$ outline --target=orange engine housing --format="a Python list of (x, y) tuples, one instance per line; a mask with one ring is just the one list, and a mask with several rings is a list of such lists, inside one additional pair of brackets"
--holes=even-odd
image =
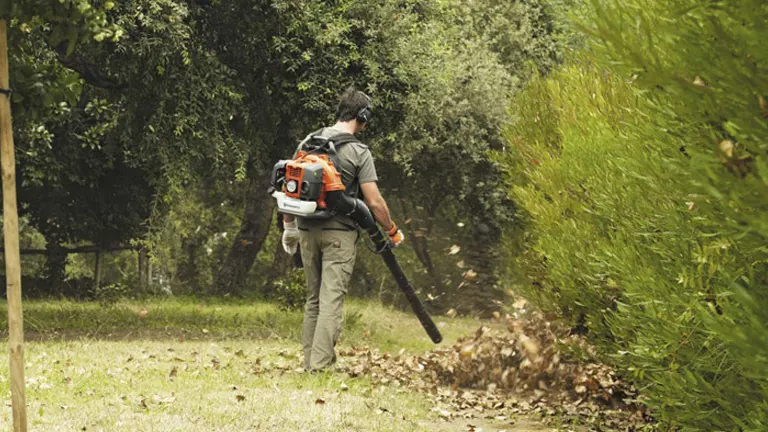
[(298, 199), (316, 201), (320, 208), (328, 208), (325, 202), (326, 192), (341, 191), (346, 189), (342, 182), (341, 174), (325, 154), (308, 154), (303, 151), (299, 151), (295, 159), (287, 163), (285, 167), (285, 186), (293, 181), (297, 186), (293, 192), (286, 187), (283, 188), (286, 196)]

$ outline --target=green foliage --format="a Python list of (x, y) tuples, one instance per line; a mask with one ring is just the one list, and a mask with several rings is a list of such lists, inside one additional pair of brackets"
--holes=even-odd
[(274, 283), (274, 298), (282, 309), (287, 310), (302, 310), (306, 302), (307, 294), (306, 279), (305, 281), (304, 272), (298, 269), (294, 269)]
[(226, 255), (230, 239), (237, 230), (238, 214), (237, 209), (232, 203), (238, 199), (237, 189), (232, 187), (231, 182), (204, 184), (190, 184), (184, 191), (180, 191), (169, 196), (169, 203), (162, 218), (156, 219), (146, 245), (151, 249), (155, 272), (169, 279), (172, 291), (176, 294), (195, 294), (208, 293), (214, 283), (214, 274)]
[(114, 305), (121, 300), (129, 297), (132, 293), (128, 286), (118, 283), (110, 283), (112, 284), (102, 285), (93, 289), (92, 296), (102, 307), (106, 307)]
[(0, 4), (0, 17), (11, 20), (11, 24), (21, 32), (28, 33), (38, 27), (45, 27), (47, 31), (46, 39), (53, 46), (61, 46), (66, 47), (66, 52), (71, 53), (76, 45), (84, 39), (92, 38), (97, 41), (110, 40), (118, 40), (124, 33), (120, 27), (109, 22), (107, 18), (107, 11), (113, 9), (115, 5), (113, 1), (89, 0), (59, 0), (55, 1), (39, 0), (26, 0), (22, 1), (4, 0)]
[(594, 9), (583, 15), (583, 25), (597, 41), (589, 54), (548, 78), (535, 80), (512, 106), (513, 123), (506, 132), (511, 149), (503, 155), (516, 199), (524, 207), (530, 229), (527, 251), (520, 258), (531, 280), (520, 288), (545, 309), (558, 311), (572, 322), (576, 330), (586, 331), (604, 354), (643, 386), (647, 402), (666, 423), (692, 431), (731, 430), (760, 431), (768, 422), (765, 351), (768, 266), (766, 211), (768, 207), (766, 93), (765, 50), (761, 49), (768, 9), (761, 2), (595, 2)]

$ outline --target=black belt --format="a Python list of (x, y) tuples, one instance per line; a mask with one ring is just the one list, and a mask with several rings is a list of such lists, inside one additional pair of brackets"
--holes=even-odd
[[(338, 220), (333, 220), (336, 222), (341, 225), (343, 225), (343, 229), (342, 227), (327, 227), (319, 228), (323, 231), (357, 231), (357, 227), (354, 225), (350, 225)], [(310, 229), (303, 227), (299, 226), (299, 230), (305, 231), (309, 231)]]
[[(345, 232), (354, 231), (357, 229), (346, 227), (347, 228), (331, 227), (328, 227), (324, 228), (319, 228), (323, 231), (343, 231)], [(302, 227), (297, 228), (301, 231), (310, 231), (310, 229)]]

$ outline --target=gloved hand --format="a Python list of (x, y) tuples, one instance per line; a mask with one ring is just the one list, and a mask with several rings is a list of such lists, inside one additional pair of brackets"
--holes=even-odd
[(387, 233), (394, 247), (398, 247), (405, 239), (405, 236), (402, 231), (398, 228), (393, 221), (393, 226)]
[(296, 253), (299, 241), (298, 221), (296, 220), (290, 222), (284, 222), (284, 231), (282, 237), (282, 245), (285, 252), (292, 255)]

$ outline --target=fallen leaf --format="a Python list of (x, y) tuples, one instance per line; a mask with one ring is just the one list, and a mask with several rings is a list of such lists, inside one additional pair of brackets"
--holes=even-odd
[(446, 312), (446, 315), (451, 318), (453, 318), (457, 315), (457, 311), (456, 310), (452, 308)]
[(696, 76), (693, 82), (694, 85), (701, 87), (706, 87), (706, 85), (702, 78), (700, 76)]
[(384, 407), (378, 407), (377, 410), (377, 414), (381, 414), (386, 413), (392, 414), (392, 412), (388, 409)]
[(451, 246), (449, 251), (449, 255), (454, 255), (458, 254), (461, 250), (461, 247), (457, 245), (452, 245), (454, 246)]
[(526, 306), (527, 302), (525, 299), (518, 299), (513, 303), (513, 307), (516, 309), (522, 309)]
[(238, 394), (237, 396), (236, 394), (236, 399), (238, 402), (242, 402), (246, 400), (246, 397), (243, 395)]
[(157, 396), (153, 398), (156, 403), (161, 404), (169, 404), (174, 402), (176, 397), (172, 396), (164, 397)]
[(176, 377), (178, 372), (178, 369), (175, 365), (170, 372), (169, 375), (170, 378)]
[(722, 153), (728, 157), (733, 157), (733, 153), (734, 145), (733, 141), (729, 140), (724, 140), (719, 143), (719, 148)]
[(324, 405), (326, 403), (325, 400), (318, 398), (317, 400), (316, 398), (315, 404), (320, 405)]
[(471, 281), (476, 280), (478, 275), (474, 270), (470, 269), (464, 273), (464, 279), (468, 281)]
[(343, 381), (340, 386), (341, 390), (344, 391), (348, 391), (349, 389), (349, 388)]
[(209, 330), (204, 328), (202, 329), (202, 333), (207, 334), (209, 333)]
[(147, 317), (148, 313), (148, 311), (146, 308), (142, 308), (139, 312), (138, 310), (138, 314), (140, 318), (144, 318)]

